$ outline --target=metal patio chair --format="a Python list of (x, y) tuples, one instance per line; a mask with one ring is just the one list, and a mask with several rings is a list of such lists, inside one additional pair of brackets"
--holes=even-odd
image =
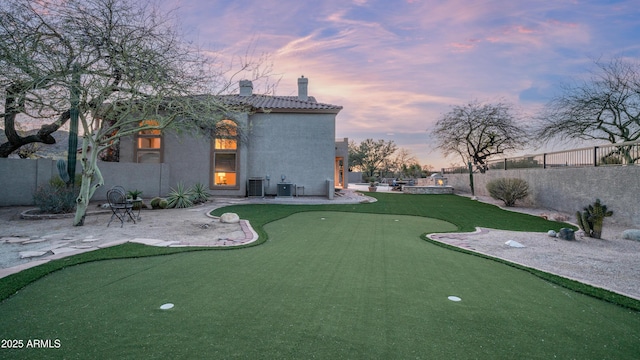
[(123, 227), (124, 221), (128, 215), (129, 219), (135, 223), (135, 219), (133, 215), (133, 202), (127, 201), (126, 195), (124, 191), (121, 187), (115, 187), (107, 191), (107, 197), (109, 204), (109, 206), (112, 211), (112, 215), (109, 222), (107, 226), (113, 221), (114, 217), (118, 218), (121, 222), (121, 227)]

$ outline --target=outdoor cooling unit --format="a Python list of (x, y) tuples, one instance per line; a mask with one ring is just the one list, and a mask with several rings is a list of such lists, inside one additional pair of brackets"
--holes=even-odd
[(264, 179), (262, 178), (249, 178), (248, 183), (247, 189), (249, 198), (250, 197), (263, 197), (265, 196), (264, 191)]
[(292, 197), (293, 195), (293, 189), (294, 185), (289, 183), (280, 183), (278, 184), (277, 185), (277, 196), (280, 197)]

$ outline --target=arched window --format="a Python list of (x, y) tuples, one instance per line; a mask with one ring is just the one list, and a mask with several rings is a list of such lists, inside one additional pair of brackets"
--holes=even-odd
[(213, 142), (212, 157), (212, 170), (211, 188), (238, 188), (239, 185), (238, 180), (238, 148), (237, 135), (238, 137), (237, 125), (232, 120), (222, 120), (216, 126)]
[[(136, 138), (135, 161), (139, 163), (158, 163), (162, 162), (162, 137), (160, 129), (151, 129), (147, 128), (140, 131), (136, 134)], [(139, 127), (158, 126), (159, 124), (157, 120), (144, 120), (139, 123)]]

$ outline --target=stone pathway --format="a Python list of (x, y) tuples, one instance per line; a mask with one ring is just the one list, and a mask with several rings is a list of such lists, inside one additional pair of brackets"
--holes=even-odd
[[(218, 233), (211, 229), (211, 237), (183, 235), (171, 241), (136, 236), (133, 228), (115, 229), (111, 231), (120, 231), (124, 234), (117, 240), (106, 240), (97, 235), (88, 235), (68, 225), (45, 234), (35, 232), (31, 235), (22, 235), (0, 236), (0, 255), (4, 264), (10, 264), (5, 268), (0, 268), (0, 278), (54, 260), (99, 249), (118, 245), (129, 242), (162, 247), (185, 247), (189, 246), (208, 247), (231, 247), (249, 244), (257, 240), (258, 236), (248, 221), (240, 219), (237, 230)], [(193, 216), (187, 216), (197, 221), (199, 213), (204, 213), (211, 221), (218, 218), (209, 215), (210, 211), (224, 206), (255, 203), (274, 204), (325, 204), (371, 202), (376, 200), (350, 190), (344, 190), (332, 200), (320, 197), (262, 198), (218, 198), (206, 204), (208, 208), (184, 209), (188, 212), (193, 211)], [(208, 229), (212, 225), (209, 223), (197, 224), (204, 229)], [(104, 216), (110, 216), (110, 212), (106, 213), (102, 212)], [(49, 221), (47, 220), (23, 220), (27, 221)], [(128, 233), (135, 235), (129, 236), (124, 236)]]
[[(91, 236), (81, 239), (60, 237), (55, 234), (41, 237), (0, 237), (0, 244), (4, 253), (18, 252), (18, 256), (23, 262), (18, 265), (0, 270), (0, 278), (19, 272), (25, 269), (40, 265), (50, 261), (86, 252), (123, 244), (128, 242), (161, 247), (184, 247), (189, 246), (222, 247), (246, 245), (257, 240), (258, 236), (247, 220), (240, 220), (239, 225), (242, 233), (240, 237), (220, 239), (212, 239), (208, 241), (192, 241), (186, 240), (172, 241), (144, 238), (136, 238), (100, 243), (97, 238)], [(19, 251), (27, 245), (30, 245), (28, 250)]]

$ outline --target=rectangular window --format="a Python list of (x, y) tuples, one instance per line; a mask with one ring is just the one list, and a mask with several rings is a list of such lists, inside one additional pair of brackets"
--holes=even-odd
[[(136, 134), (135, 161), (139, 163), (161, 163), (162, 145), (162, 139), (161, 130), (157, 129), (145, 129), (140, 131)], [(140, 122), (139, 126), (157, 126), (158, 122), (154, 120), (145, 120)]]
[(213, 175), (211, 181), (211, 188), (239, 188), (238, 177), (238, 166), (237, 131), (235, 124), (229, 120), (223, 120), (218, 124), (216, 133), (214, 134), (212, 150), (212, 161)]
[(216, 186), (237, 186), (236, 175), (236, 153), (220, 152), (214, 152), (214, 178)]

